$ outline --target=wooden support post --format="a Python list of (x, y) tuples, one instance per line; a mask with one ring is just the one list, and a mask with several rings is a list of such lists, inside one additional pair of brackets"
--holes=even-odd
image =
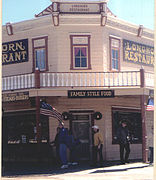
[(146, 126), (146, 108), (145, 110), (146, 106), (146, 100), (145, 95), (141, 95), (141, 110), (142, 124), (142, 156), (143, 162), (147, 163), (148, 161), (148, 151), (147, 147), (146, 143), (147, 145), (147, 141)]
[[(36, 99), (36, 122), (37, 136), (37, 143), (40, 143), (41, 139), (41, 131), (40, 116), (40, 98), (37, 94)], [(40, 73), (39, 69), (36, 69), (35, 72), (35, 88), (38, 89), (40, 88)]]
[[(148, 153), (147, 144), (146, 146), (147, 142), (146, 126), (146, 98), (144, 94), (144, 89), (143, 89), (143, 93), (140, 98), (141, 110), (142, 126), (142, 156), (143, 162), (147, 163), (148, 161)], [(146, 86), (145, 85), (144, 70), (145, 69), (140, 69), (140, 87), (143, 88)]]

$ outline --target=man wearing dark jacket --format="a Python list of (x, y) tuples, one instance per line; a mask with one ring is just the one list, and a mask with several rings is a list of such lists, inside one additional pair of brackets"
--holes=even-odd
[[(122, 164), (128, 163), (128, 160), (130, 152), (130, 140), (129, 131), (127, 127), (127, 123), (126, 121), (122, 121), (121, 123), (121, 127), (119, 127), (119, 129), (117, 131), (117, 136), (118, 142), (120, 146), (120, 160)], [(125, 159), (124, 156), (124, 150), (126, 151), (125, 154)]]

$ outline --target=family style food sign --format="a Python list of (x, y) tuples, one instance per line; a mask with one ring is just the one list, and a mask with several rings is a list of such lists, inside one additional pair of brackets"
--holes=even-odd
[(6, 65), (10, 64), (26, 62), (28, 61), (28, 39), (24, 39), (20, 40), (14, 41), (3, 43), (2, 46), (2, 65)]
[(114, 97), (114, 90), (69, 90), (68, 93), (68, 98), (109, 98)]
[(132, 41), (126, 40), (124, 38), (123, 43), (123, 52), (124, 58), (123, 60), (128, 62), (140, 64), (150, 66), (154, 66), (154, 47), (149, 46), (142, 44), (137, 43)]

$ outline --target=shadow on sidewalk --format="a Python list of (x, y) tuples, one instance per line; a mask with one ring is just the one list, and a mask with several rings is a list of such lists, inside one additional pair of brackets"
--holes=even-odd
[[(120, 169), (102, 170), (97, 170), (98, 167), (92, 167), (88, 161), (82, 161), (84, 162), (80, 162), (78, 165), (74, 166), (69, 166), (69, 168), (67, 169), (60, 169), (60, 166), (57, 166), (53, 164), (43, 162), (41, 163), (25, 163), (13, 163), (13, 162), (8, 164), (3, 170), (3, 172), (2, 176), (12, 176), (31, 175), (41, 175), (39, 174), (46, 175), (54, 175), (67, 173), (83, 171), (83, 170), (96, 169), (93, 173), (110, 172), (122, 171), (126, 171), (129, 169), (143, 168), (149, 166), (147, 165), (140, 167), (133, 167)], [(119, 161), (108, 161), (104, 162), (104, 167), (111, 167), (119, 165), (121, 165)], [(132, 161), (133, 163), (136, 162), (142, 162), (138, 160), (139, 161)]]
[(144, 168), (149, 166), (150, 165), (145, 165), (143, 166), (134, 167), (122, 168), (116, 169), (102, 170), (97, 170), (93, 172), (92, 172), (89, 174), (96, 173), (102, 173), (113, 172), (117, 172), (126, 171), (132, 169), (139, 169)]

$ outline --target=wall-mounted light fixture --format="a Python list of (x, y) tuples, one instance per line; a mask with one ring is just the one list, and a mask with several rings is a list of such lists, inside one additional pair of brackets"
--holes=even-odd
[(13, 35), (13, 28), (10, 22), (9, 22), (7, 23), (6, 24), (6, 30), (8, 35)]
[(107, 3), (105, 2), (101, 4), (101, 26), (105, 26), (107, 21)]
[(141, 37), (143, 33), (143, 25), (140, 25), (138, 29), (138, 35), (136, 36)]

